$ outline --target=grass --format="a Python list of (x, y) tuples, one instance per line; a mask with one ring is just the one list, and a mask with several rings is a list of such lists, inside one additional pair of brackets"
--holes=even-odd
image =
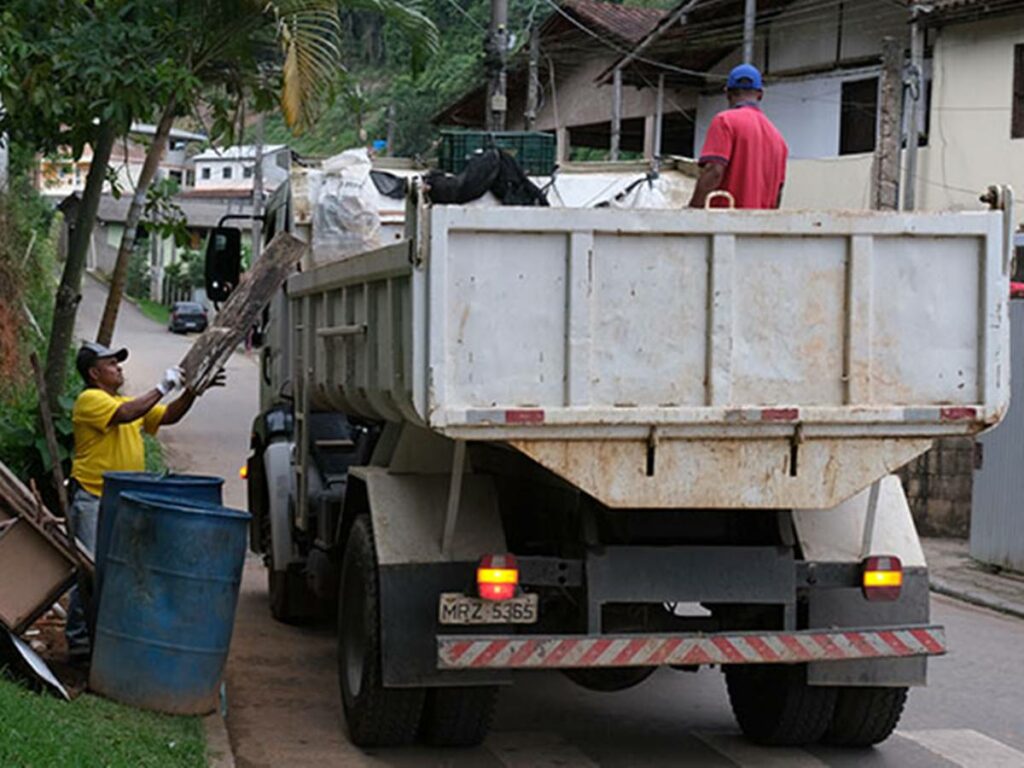
[(3, 725), (3, 735), (0, 739), (0, 765), (12, 768), (48, 768), (52, 766), (67, 766), (77, 768), (199, 768), (206, 765), (204, 737), (199, 719), (194, 717), (175, 717), (140, 711), (86, 693), (69, 703), (50, 695), (36, 694), (5, 679), (0, 679), (0, 721)]
[(168, 467), (164, 456), (163, 447), (156, 436), (143, 432), (145, 463), (145, 472), (163, 473), (168, 471)]
[(170, 308), (152, 300), (148, 299), (137, 299), (138, 306), (141, 312), (148, 318), (164, 326), (168, 325), (170, 317)]

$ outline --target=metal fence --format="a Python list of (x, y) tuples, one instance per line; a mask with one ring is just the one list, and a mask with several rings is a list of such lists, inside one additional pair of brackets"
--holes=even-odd
[(1024, 572), (1024, 299), (1011, 300), (1010, 314), (1011, 326), (1011, 403), (1004, 421), (996, 428), (982, 435), (978, 441), (981, 452), (981, 467), (974, 476), (970, 541), (970, 553), (973, 558), (988, 564)]

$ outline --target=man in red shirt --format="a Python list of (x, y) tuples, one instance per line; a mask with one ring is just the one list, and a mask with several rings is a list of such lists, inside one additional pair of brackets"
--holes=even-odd
[[(752, 65), (744, 64), (734, 68), (728, 77), (726, 92), (730, 108), (716, 115), (709, 127), (699, 161), (701, 171), (690, 203), (690, 207), (704, 207), (707, 196), (715, 190), (727, 191), (733, 196), (736, 208), (757, 209), (778, 208), (781, 202), (788, 148), (780, 133), (760, 109), (759, 103), (763, 97), (761, 72)], [(725, 200), (713, 200), (713, 207), (725, 207)]]

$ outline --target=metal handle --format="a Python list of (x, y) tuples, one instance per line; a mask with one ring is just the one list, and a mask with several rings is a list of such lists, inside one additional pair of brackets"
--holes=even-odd
[(728, 202), (727, 210), (734, 210), (736, 207), (735, 199), (731, 192), (724, 190), (715, 190), (708, 194), (705, 200), (704, 208), (708, 211), (712, 209), (711, 203), (714, 199), (723, 198)]
[(322, 339), (362, 335), (366, 334), (367, 330), (366, 324), (353, 324), (351, 325), (343, 325), (320, 328), (316, 330), (316, 335)]

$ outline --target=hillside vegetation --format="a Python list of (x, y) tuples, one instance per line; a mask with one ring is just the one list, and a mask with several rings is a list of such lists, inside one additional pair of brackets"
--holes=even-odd
[[(288, 143), (304, 155), (326, 156), (387, 137), (389, 107), (394, 111), (394, 155), (413, 157), (430, 155), (439, 130), (430, 120), (439, 110), (483, 78), (483, 40), (490, 20), (490, 0), (423, 0), (415, 6), (433, 21), (440, 31), (441, 49), (420, 72), (413, 72), (409, 62), (409, 50), (396, 30), (373, 14), (347, 13), (343, 58), (345, 70), (339, 77), (336, 99), (314, 128), (300, 137), (292, 137), (278, 113), (271, 116), (266, 123), (265, 140), (269, 143)], [(542, 22), (554, 10), (547, 0), (509, 0), (509, 25), (514, 51), (527, 45), (532, 21)], [(625, 4), (668, 7), (674, 4), (669, 0), (634, 0)]]

